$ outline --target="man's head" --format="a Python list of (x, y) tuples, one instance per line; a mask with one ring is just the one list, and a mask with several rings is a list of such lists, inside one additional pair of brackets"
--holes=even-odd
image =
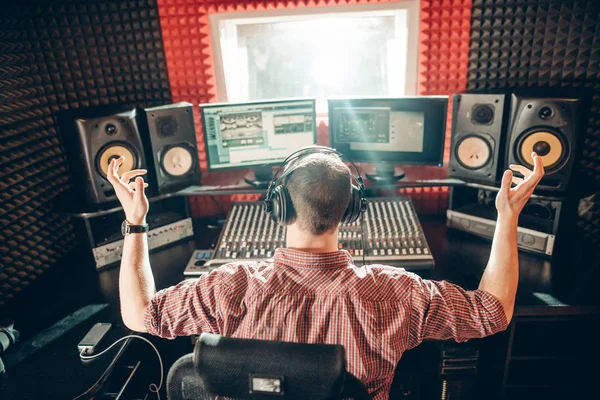
[(304, 157), (294, 166), (295, 170), (287, 179), (286, 187), (296, 212), (296, 223), (299, 229), (313, 235), (321, 235), (334, 230), (339, 224), (348, 206), (351, 196), (351, 174), (349, 169), (338, 156), (331, 154), (316, 153)]

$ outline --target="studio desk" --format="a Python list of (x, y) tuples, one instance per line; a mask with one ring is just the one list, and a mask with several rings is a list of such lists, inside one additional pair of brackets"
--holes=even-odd
[[(398, 366), (392, 393), (392, 398), (404, 398), (399, 394), (408, 387), (414, 399), (446, 398), (469, 399), (491, 399), (584, 398), (592, 388), (600, 355), (597, 333), (600, 320), (599, 269), (599, 250), (578, 237), (560, 238), (553, 258), (519, 252), (520, 273), (514, 318), (506, 331), (490, 337), (457, 344), (450, 342), (427, 342), (406, 353)], [(103, 348), (129, 332), (122, 324), (119, 311), (118, 280), (119, 268), (115, 267), (97, 272), (85, 254), (72, 254), (60, 268), (51, 269), (30, 288), (27, 298), (36, 298), (20, 305), (21, 318), (14, 318), (22, 333), (22, 342), (34, 350), (25, 360), (10, 368), (0, 381), (0, 399), (74, 398), (94, 384), (110, 363), (117, 366), (106, 384), (112, 392), (120, 389), (118, 382), (125, 380), (124, 369), (142, 365), (125, 398), (142, 398), (146, 393), (151, 400), (155, 395), (147, 390), (149, 383), (158, 383), (158, 363), (151, 348), (141, 341), (128, 341), (117, 351), (96, 361), (84, 363), (78, 358), (77, 343), (96, 322), (112, 322), (114, 327), (99, 348)], [(435, 269), (425, 277), (453, 282), (467, 289), (476, 289), (490, 254), (490, 242), (446, 227), (445, 215), (419, 216), (435, 261)], [(184, 279), (183, 272), (193, 250), (215, 246), (220, 230), (210, 220), (194, 220), (194, 237), (154, 251), (150, 257), (157, 290), (179, 283)], [(152, 338), (163, 357), (165, 373), (161, 397), (166, 398), (166, 374), (173, 361), (193, 349), (190, 338), (179, 338), (172, 341)], [(49, 341), (49, 327), (57, 321), (87, 304), (108, 304), (104, 309)]]

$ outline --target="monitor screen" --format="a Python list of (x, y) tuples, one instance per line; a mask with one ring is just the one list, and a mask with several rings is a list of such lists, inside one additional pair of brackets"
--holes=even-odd
[(316, 144), (316, 120), (314, 99), (289, 100), (245, 103), (217, 103), (200, 105), (204, 135), (207, 152), (208, 166), (210, 170), (217, 170), (233, 168), (245, 168), (280, 163), (292, 153), (304, 147)]
[(329, 113), (329, 130), (332, 147), (346, 155), (354, 161), (375, 162), (387, 162), (411, 164), (426, 164), (437, 165), (442, 163), (445, 134), (445, 126), (448, 98), (444, 96), (379, 99), (328, 99)]

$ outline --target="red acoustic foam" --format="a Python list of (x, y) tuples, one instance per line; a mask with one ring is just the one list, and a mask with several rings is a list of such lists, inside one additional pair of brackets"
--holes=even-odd
[(418, 76), (419, 94), (426, 95), (451, 94), (466, 90), (467, 68), (469, 49), (472, 0), (422, 0), (421, 4), (419, 50), (419, 61)]

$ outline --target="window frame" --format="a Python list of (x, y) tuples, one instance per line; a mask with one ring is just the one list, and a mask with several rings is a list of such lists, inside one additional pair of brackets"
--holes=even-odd
[(419, 0), (406, 0), (401, 2), (330, 6), (320, 7), (299, 7), (284, 9), (252, 11), (240, 11), (209, 14), (210, 39), (212, 48), (217, 97), (218, 102), (229, 102), (225, 77), (225, 68), (221, 46), (220, 25), (223, 20), (234, 21), (236, 25), (262, 23), (282, 21), (304, 20), (308, 17), (312, 19), (323, 19), (348, 16), (352, 14), (367, 14), (371, 16), (389, 16), (396, 11), (403, 10), (407, 12), (406, 18), (407, 32), (405, 92), (402, 96), (416, 96), (418, 92), (418, 81), (420, 5)]

